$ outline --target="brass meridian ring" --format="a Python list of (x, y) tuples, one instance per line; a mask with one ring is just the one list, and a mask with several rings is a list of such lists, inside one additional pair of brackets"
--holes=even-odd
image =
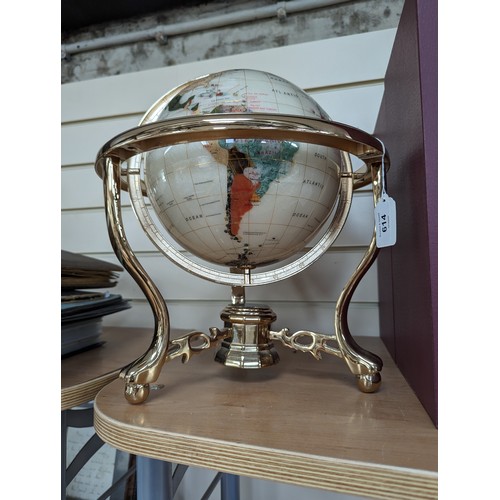
[[(152, 220), (143, 198), (144, 188), (140, 175), (140, 158), (134, 159), (122, 174), (123, 180), (121, 188), (129, 191), (134, 210), (147, 235), (159, 250), (175, 263), (192, 274), (217, 283), (235, 286), (257, 286), (289, 278), (312, 264), (328, 249), (338, 236), (344, 225), (351, 205), (354, 177), (348, 152), (367, 162), (382, 161), (384, 148), (381, 141), (367, 133), (340, 123), (311, 118), (288, 115), (275, 115), (260, 113), (245, 114), (235, 113), (184, 117), (142, 125), (118, 135), (103, 146), (97, 156), (95, 170), (101, 178), (107, 161), (122, 162), (135, 156), (157, 148), (178, 144), (197, 141), (217, 140), (227, 138), (293, 140), (340, 149), (344, 160), (339, 174), (340, 178), (339, 200), (331, 222), (323, 237), (304, 255), (291, 263), (271, 271), (238, 274), (219, 271), (191, 260), (167, 242)], [(386, 167), (390, 162), (385, 158)], [(357, 181), (364, 182), (361, 176)]]

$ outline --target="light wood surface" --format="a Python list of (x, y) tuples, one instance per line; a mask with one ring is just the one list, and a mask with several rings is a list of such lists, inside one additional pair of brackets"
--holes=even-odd
[(144, 353), (151, 343), (153, 336), (153, 329), (130, 329), (114, 327), (104, 327), (101, 340), (105, 342), (102, 346), (66, 358), (61, 361), (61, 410), (65, 410), (93, 400), (98, 391), (108, 383), (117, 378), (121, 369)]
[(341, 359), (323, 354), (322, 361), (277, 345), (282, 361), (276, 366), (254, 371), (229, 368), (213, 362), (214, 352), (204, 352), (183, 365), (177, 359), (165, 365), (157, 382), (165, 387), (152, 392), (145, 404), (133, 406), (125, 401), (123, 380), (115, 380), (100, 391), (95, 400), (95, 426), (97, 434), (112, 446), (134, 454), (237, 474), (375, 498), (405, 498), (426, 499), (437, 498), (437, 430), (389, 356), (380, 338), (358, 338), (360, 345), (380, 355), (384, 361), (382, 386), (378, 393), (365, 394), (358, 391), (353, 377)]

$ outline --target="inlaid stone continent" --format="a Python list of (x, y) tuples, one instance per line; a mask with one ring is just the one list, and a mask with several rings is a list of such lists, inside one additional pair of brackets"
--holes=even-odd
[[(145, 154), (144, 175), (150, 201), (162, 224), (176, 241), (189, 252), (209, 262), (233, 267), (260, 266), (286, 259), (304, 248), (314, 237), (325, 223), (335, 206), (339, 190), (340, 152), (333, 148), (289, 140), (244, 139), (227, 138), (222, 140), (195, 142), (157, 149)], [(295, 85), (277, 76), (265, 72), (241, 69), (216, 73), (192, 81), (170, 99), (156, 116), (158, 121), (185, 116), (215, 113), (260, 113), (293, 115), (331, 120), (324, 110), (309, 96)]]

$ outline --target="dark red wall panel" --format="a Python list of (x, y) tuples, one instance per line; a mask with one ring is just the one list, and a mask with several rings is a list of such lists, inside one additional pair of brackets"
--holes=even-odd
[(385, 143), (391, 159), (391, 168), (387, 177), (388, 194), (396, 200), (398, 241), (394, 247), (382, 249), (378, 262), (381, 325), (381, 336), (399, 367), (437, 427), (438, 419), (437, 390), (437, 295), (438, 289), (437, 266), (437, 202), (437, 2), (433, 0), (406, 0), (402, 14), (386, 75), (384, 95), (375, 133)]

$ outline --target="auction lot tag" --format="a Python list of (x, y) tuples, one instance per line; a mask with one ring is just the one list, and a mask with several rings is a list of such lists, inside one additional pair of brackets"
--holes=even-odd
[(384, 192), (383, 192), (381, 197), (374, 209), (376, 236), (376, 244), (378, 248), (388, 247), (394, 245), (396, 242), (396, 206), (395, 201)]

